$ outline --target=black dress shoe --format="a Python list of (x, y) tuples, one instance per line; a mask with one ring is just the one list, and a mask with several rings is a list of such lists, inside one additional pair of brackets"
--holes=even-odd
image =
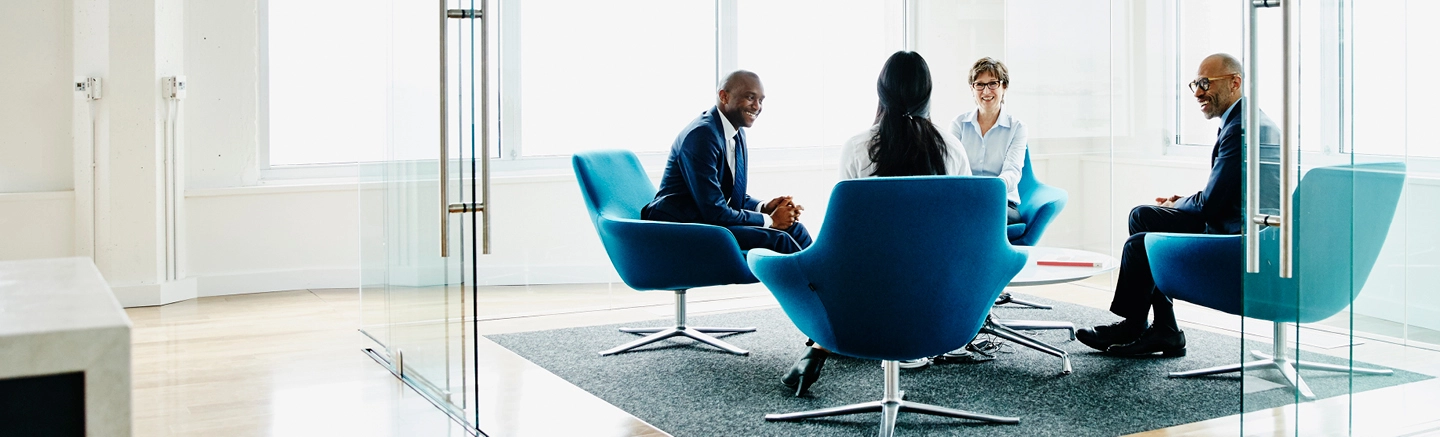
[(798, 398), (812, 385), (818, 380), (824, 364), (830, 354), (828, 350), (808, 346), (806, 354), (799, 359), (782, 379), (782, 383), (789, 388), (795, 390), (795, 394)]
[(1183, 331), (1158, 328), (1152, 326), (1143, 333), (1140, 338), (1128, 344), (1113, 346), (1106, 351), (1109, 355), (1124, 356), (1142, 356), (1151, 355), (1158, 352), (1164, 357), (1180, 357), (1186, 354), (1185, 348), (1186, 342)]
[(1127, 319), (1108, 325), (1102, 325), (1087, 329), (1081, 329), (1076, 332), (1076, 339), (1088, 346), (1100, 351), (1106, 351), (1112, 346), (1130, 343), (1140, 338), (1147, 328), (1143, 322), (1133, 322)]

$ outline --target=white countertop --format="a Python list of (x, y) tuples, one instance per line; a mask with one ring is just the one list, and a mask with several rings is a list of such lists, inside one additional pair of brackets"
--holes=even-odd
[(0, 338), (67, 331), (120, 327), (130, 328), (130, 321), (103, 278), (88, 258), (58, 258), (49, 259), (0, 262)]

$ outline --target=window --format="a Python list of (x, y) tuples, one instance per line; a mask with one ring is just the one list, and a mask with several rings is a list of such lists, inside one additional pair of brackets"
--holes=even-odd
[(873, 124), (878, 103), (876, 83), (885, 60), (894, 52), (903, 48), (900, 20), (887, 20), (887, 7), (884, 1), (864, 0), (823, 1), (819, 0), (779, 2), (764, 0), (738, 0), (735, 15), (737, 33), (736, 68), (755, 71), (765, 85), (766, 97), (763, 113), (747, 135), (751, 148), (771, 148), (839, 145)]
[(386, 97), (390, 19), (387, 13), (390, 8), (390, 0), (358, 0), (337, 8), (333, 3), (317, 0), (268, 1), (268, 15), (264, 18), (268, 31), (268, 79), (269, 166), (305, 164), (382, 160), (386, 133)]
[[(1112, 26), (1109, 2), (1095, 0), (1060, 2), (1027, 0), (1006, 2), (1005, 17), (1007, 23), (1025, 23), (1005, 26), (1005, 52), (1001, 61), (1006, 63), (1011, 75), (1011, 87), (1006, 96), (1007, 104), (1029, 127), (1029, 139), (1107, 137), (1113, 132), (1124, 132), (1127, 118), (1112, 112), (1112, 105), (1126, 101), (1125, 88), (1113, 85), (1127, 82), (1127, 71), (1112, 68)], [(970, 63), (964, 67), (968, 75)], [(1034, 29), (1048, 29), (1040, 33)]]
[[(732, 69), (742, 68), (760, 73), (768, 94), (764, 115), (751, 132), (750, 143), (755, 148), (835, 146), (872, 124), (876, 108), (875, 81), (886, 57), (904, 47), (903, 5), (882, 0), (858, 0), (775, 2), (755, 0), (631, 0), (607, 3), (582, 0), (498, 0), (499, 13), (491, 18), (500, 39), (492, 56), (507, 63), (491, 73), (502, 159), (562, 156), (581, 150), (613, 147), (660, 154), (669, 149), (681, 127), (715, 104), (718, 78)], [(267, 14), (269, 166), (435, 158), (430, 148), (392, 147), (401, 144), (433, 144), (437, 134), (432, 112), (437, 100), (433, 9), (395, 0), (370, 0), (338, 10), (316, 0), (269, 1)]]
[(517, 90), (519, 132), (505, 132), (507, 146), (518, 146), (524, 156), (567, 155), (584, 149), (621, 148), (642, 152), (667, 151), (682, 127), (714, 103), (716, 67), (715, 1), (709, 0), (629, 0), (621, 2), (599, 2), (588, 0), (525, 0), (505, 3), (506, 7), (519, 7), (519, 77), (506, 79), (503, 90)]

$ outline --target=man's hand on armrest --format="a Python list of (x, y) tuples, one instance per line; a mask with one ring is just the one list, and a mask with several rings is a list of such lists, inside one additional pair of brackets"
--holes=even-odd
[(1168, 198), (1164, 197), (1158, 197), (1155, 199), (1158, 206), (1167, 207), (1173, 208), (1175, 202), (1183, 197), (1178, 195), (1173, 195)]

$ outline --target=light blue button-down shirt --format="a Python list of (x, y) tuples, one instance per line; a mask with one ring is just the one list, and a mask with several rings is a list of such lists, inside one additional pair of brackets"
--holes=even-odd
[(956, 116), (951, 126), (951, 133), (960, 140), (970, 161), (970, 166), (973, 176), (997, 176), (1005, 181), (1007, 189), (1006, 197), (1009, 202), (1019, 204), (1018, 184), (1022, 173), (1027, 144), (1027, 132), (1023, 123), (1009, 114), (1008, 110), (1002, 106), (997, 122), (982, 136), (978, 120), (978, 109)]

